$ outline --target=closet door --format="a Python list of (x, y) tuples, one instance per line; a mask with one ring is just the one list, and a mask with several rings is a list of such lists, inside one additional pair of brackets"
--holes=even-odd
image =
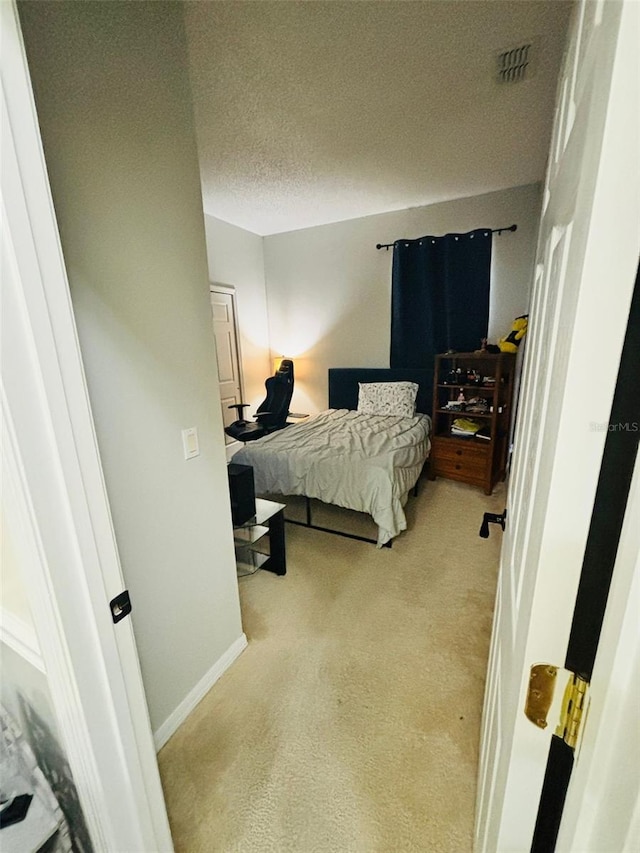
[[(235, 301), (235, 295), (230, 290), (211, 288), (212, 319), (214, 332), (223, 423), (225, 428), (237, 419), (237, 410), (228, 407), (242, 401), (241, 377)], [(225, 443), (230, 444), (235, 440), (225, 434)], [(245, 415), (249, 413), (245, 409)]]

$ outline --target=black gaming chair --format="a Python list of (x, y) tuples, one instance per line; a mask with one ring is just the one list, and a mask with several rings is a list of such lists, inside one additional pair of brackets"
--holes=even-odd
[(285, 427), (294, 385), (294, 377), (293, 362), (288, 359), (283, 359), (276, 373), (265, 381), (267, 396), (257, 409), (255, 421), (248, 421), (243, 419), (243, 409), (249, 405), (242, 403), (232, 404), (227, 408), (236, 408), (239, 418), (225, 429), (226, 434), (237, 440), (244, 442), (260, 438), (269, 433)]

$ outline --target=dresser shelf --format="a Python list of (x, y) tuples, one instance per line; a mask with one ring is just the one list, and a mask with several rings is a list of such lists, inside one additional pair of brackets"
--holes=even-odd
[[(432, 445), (430, 459), (430, 478), (435, 480), (439, 476), (464, 482), (483, 488), (486, 494), (491, 494), (496, 482), (506, 476), (509, 431), (516, 355), (506, 353), (454, 353), (437, 355), (435, 361), (432, 425)], [(467, 402), (474, 397), (484, 399), (491, 411), (475, 413), (464, 410), (451, 410), (443, 408), (448, 401), (457, 401), (461, 392)], [(452, 434), (451, 429), (456, 418), (474, 421), (481, 425), (484, 438), (475, 435), (463, 436)], [(468, 382), (467, 375), (469, 371), (494, 379), (493, 383), (487, 384)], [(443, 381), (460, 370), (460, 382)]]

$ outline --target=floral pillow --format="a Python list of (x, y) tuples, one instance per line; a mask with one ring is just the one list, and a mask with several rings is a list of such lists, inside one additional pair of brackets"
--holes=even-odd
[(415, 413), (415, 404), (418, 388), (418, 384), (406, 381), (395, 381), (397, 382), (359, 383), (358, 407), (357, 411), (362, 414), (389, 415), (407, 417), (413, 417)]

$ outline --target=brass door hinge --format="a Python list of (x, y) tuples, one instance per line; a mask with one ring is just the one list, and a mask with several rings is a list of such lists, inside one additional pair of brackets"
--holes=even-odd
[(549, 664), (538, 664), (531, 667), (525, 709), (526, 717), (538, 727), (544, 729), (548, 724), (547, 718), (552, 707), (558, 675), (564, 672), (570, 676), (563, 695), (559, 718), (559, 722), (554, 733), (563, 739), (568, 746), (575, 750), (580, 736), (580, 729), (585, 710), (589, 683), (576, 674)]
[(562, 703), (562, 713), (560, 721), (555, 733), (564, 740), (569, 747), (575, 749), (578, 741), (585, 705), (588, 683), (578, 675), (573, 674), (566, 686)]

